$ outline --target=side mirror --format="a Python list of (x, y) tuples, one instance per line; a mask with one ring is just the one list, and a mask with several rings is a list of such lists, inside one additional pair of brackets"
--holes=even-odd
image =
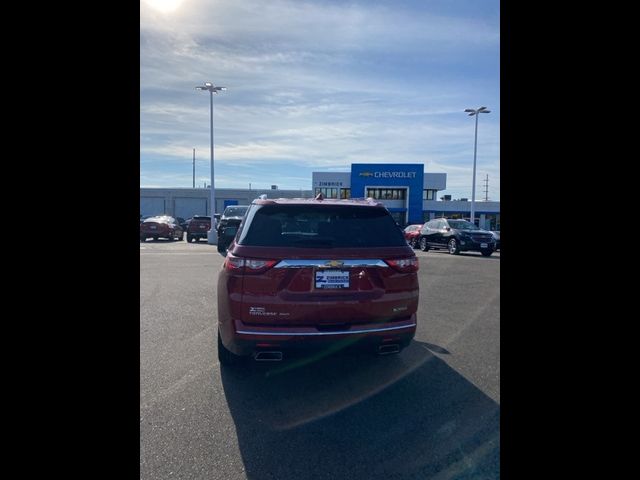
[(445, 230), (447, 231), (451, 231), (451, 228), (450, 227), (446, 227)]

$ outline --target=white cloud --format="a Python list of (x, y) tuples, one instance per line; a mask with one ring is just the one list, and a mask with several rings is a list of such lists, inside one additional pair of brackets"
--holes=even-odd
[(268, 162), (293, 169), (302, 164), (313, 169), (343, 169), (350, 163), (422, 162), (427, 164), (427, 171), (445, 171), (451, 188), (461, 188), (470, 181), (470, 163), (473, 153), (473, 123), (462, 111), (466, 108), (486, 103), (493, 113), (482, 120), (479, 131), (478, 158), (492, 178), (490, 185), (499, 185), (499, 107), (497, 70), (484, 79), (476, 69), (455, 71), (487, 55), (494, 55), (497, 63), (499, 31), (496, 19), (490, 21), (456, 15), (437, 15), (387, 6), (359, 6), (352, 3), (221, 1), (185, 0), (178, 9), (167, 15), (141, 4), (141, 153), (143, 180), (150, 182), (162, 170), (150, 175), (150, 160), (167, 169), (176, 162), (190, 162), (194, 146), (200, 159), (209, 158), (209, 110), (207, 94), (193, 90), (196, 84), (209, 80), (230, 89), (214, 98), (215, 156), (220, 165), (255, 165)]

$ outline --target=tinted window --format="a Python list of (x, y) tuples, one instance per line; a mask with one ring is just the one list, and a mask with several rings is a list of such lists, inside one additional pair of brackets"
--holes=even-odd
[(211, 217), (207, 216), (195, 216), (191, 219), (197, 221), (210, 221), (211, 219)]
[(449, 220), (449, 224), (451, 228), (459, 229), (478, 230), (480, 229), (474, 224), (470, 222), (462, 220)]
[(354, 206), (263, 205), (253, 208), (245, 218), (246, 228), (241, 231), (238, 241), (240, 245), (262, 246), (328, 248), (406, 246), (406, 241), (400, 229), (386, 209)]
[(229, 207), (224, 211), (223, 215), (226, 217), (239, 217), (244, 216), (248, 208), (249, 207), (243, 206), (245, 207)]

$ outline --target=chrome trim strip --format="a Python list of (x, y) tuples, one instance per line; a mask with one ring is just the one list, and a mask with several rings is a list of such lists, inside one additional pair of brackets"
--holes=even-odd
[(293, 259), (284, 259), (277, 264), (272, 268), (302, 268), (306, 267), (327, 268), (344, 268), (367, 267), (378, 267), (387, 268), (390, 266), (380, 259), (353, 259), (337, 260), (337, 262), (342, 262), (342, 265), (330, 265), (335, 260), (319, 259), (299, 260)]
[(335, 335), (355, 334), (366, 333), (390, 331), (408, 328), (416, 326), (416, 322), (408, 325), (389, 327), (375, 329), (361, 330), (338, 331), (332, 332), (271, 332), (241, 331), (237, 331), (237, 334), (270, 336), (312, 336)]

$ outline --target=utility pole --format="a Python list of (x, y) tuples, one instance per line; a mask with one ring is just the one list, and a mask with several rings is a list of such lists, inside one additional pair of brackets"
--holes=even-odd
[(195, 190), (195, 148), (193, 148), (193, 187)]
[(489, 180), (488, 175), (487, 173), (485, 180), (485, 201), (487, 201), (489, 200), (488, 193), (488, 186)]

